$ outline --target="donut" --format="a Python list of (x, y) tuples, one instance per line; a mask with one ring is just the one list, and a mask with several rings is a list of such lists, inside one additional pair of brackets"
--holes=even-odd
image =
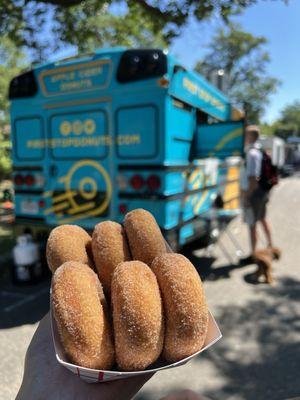
[(93, 268), (93, 263), (91, 257), (91, 238), (87, 232), (79, 226), (73, 225), (62, 225), (53, 229), (50, 234), (47, 242), (46, 253), (47, 262), (50, 270), (54, 273), (57, 268), (65, 262), (70, 261), (76, 261), (88, 265)]
[(101, 283), (102, 283), (105, 294), (110, 297), (110, 293), (112, 274), (117, 265), (124, 261), (128, 261), (131, 259), (129, 250), (123, 227), (118, 223), (110, 221), (106, 221), (97, 224), (93, 232), (92, 239), (92, 249), (95, 266)]
[(84, 367), (98, 369), (110, 369), (114, 362), (114, 350), (111, 333), (110, 323), (108, 317), (107, 307), (101, 285), (95, 272), (86, 265), (78, 262), (71, 261), (63, 264), (55, 271), (52, 280), (52, 307), (62, 345), (69, 360), (78, 365)]
[(120, 369), (124, 371), (136, 371), (143, 370), (155, 361), (160, 355), (163, 347), (164, 329), (164, 325), (162, 303), (158, 285), (155, 276), (149, 267), (145, 264), (139, 261), (130, 261), (119, 264), (113, 273), (111, 291), (112, 298), (113, 320), (115, 343), (116, 360)]
[(169, 362), (175, 362), (183, 359), (201, 350), (206, 337), (208, 326), (208, 311), (200, 277), (194, 267), (188, 259), (182, 255), (173, 253), (168, 253), (157, 257), (152, 263), (151, 268), (156, 276), (162, 295), (165, 317), (165, 337), (163, 353), (164, 358)]
[(133, 259), (142, 261), (143, 262), (150, 266), (154, 258), (161, 254), (166, 253), (166, 244), (159, 227), (155, 219), (151, 213), (143, 209), (136, 209), (126, 214), (124, 221), (124, 226)]

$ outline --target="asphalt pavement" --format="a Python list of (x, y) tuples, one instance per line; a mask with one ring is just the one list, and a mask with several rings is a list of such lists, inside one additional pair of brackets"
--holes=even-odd
[[(217, 244), (208, 250), (194, 250), (188, 249), (184, 252), (192, 261), (202, 277), (210, 310), (216, 319), (224, 337), (219, 342), (184, 366), (158, 373), (142, 388), (135, 400), (156, 400), (176, 390), (187, 388), (194, 390), (214, 400), (280, 400), (300, 397), (300, 375), (299, 371), (300, 359), (300, 274), (299, 270), (300, 250), (300, 177), (283, 179), (273, 191), (269, 207), (269, 218), (271, 222), (275, 242), (283, 251), (281, 260), (274, 263), (274, 272), (275, 282), (273, 286), (262, 284), (255, 285), (248, 283), (247, 276), (255, 270), (255, 265), (239, 266), (235, 248), (226, 235), (221, 235), (221, 244), (231, 256), (225, 255)], [(39, 320), (47, 311), (49, 306), (49, 280), (29, 288), (16, 288), (5, 280), (0, 285), (0, 367), (1, 371), (0, 400), (14, 399), (21, 382), (25, 352)], [(230, 232), (239, 243), (245, 255), (249, 252), (247, 228), (238, 217), (229, 227)], [(263, 236), (260, 230), (260, 247), (264, 246)]]

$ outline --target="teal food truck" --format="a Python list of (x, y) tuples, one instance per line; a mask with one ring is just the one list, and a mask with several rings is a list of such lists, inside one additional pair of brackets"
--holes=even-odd
[(230, 212), (238, 208), (239, 188), (239, 172), (243, 148), (243, 114), (233, 107), (229, 99), (200, 75), (186, 69), (168, 53), (158, 49), (143, 49), (129, 50), (117, 48), (97, 51), (93, 55), (68, 59), (37, 66), (14, 78), (10, 83), (9, 96), (11, 103), (11, 121), (12, 129), (16, 227), (17, 233), (29, 227), (33, 232), (46, 231), (59, 224), (77, 224), (91, 231), (98, 221), (109, 219), (121, 221), (127, 211), (137, 208), (145, 208), (154, 214), (167, 240), (177, 248), (207, 233), (209, 212), (216, 206), (224, 212)]

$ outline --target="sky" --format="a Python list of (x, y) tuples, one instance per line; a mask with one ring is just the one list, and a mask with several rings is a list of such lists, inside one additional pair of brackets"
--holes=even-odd
[[(300, 98), (300, 0), (290, 0), (288, 5), (280, 1), (260, 0), (256, 5), (248, 7), (241, 16), (235, 17), (232, 19), (241, 24), (244, 30), (251, 33), (256, 36), (263, 36), (268, 39), (268, 43), (265, 48), (269, 52), (271, 60), (268, 69), (269, 74), (279, 79), (282, 83), (278, 88), (276, 93), (270, 97), (270, 104), (266, 107), (266, 111), (263, 119), (270, 124), (279, 117), (281, 108), (295, 100)], [(220, 19), (214, 19), (199, 25), (192, 21), (185, 29), (180, 38), (176, 39), (174, 43), (171, 47), (171, 52), (175, 55), (188, 67), (193, 67), (197, 60), (201, 59), (205, 54), (205, 47), (209, 42), (216, 29), (222, 25)]]
[[(268, 67), (268, 73), (282, 82), (276, 93), (270, 97), (270, 103), (267, 105), (265, 114), (263, 118), (265, 122), (271, 123), (277, 119), (280, 115), (280, 110), (295, 100), (300, 98), (300, 0), (289, 0), (288, 5), (279, 0), (258, 0), (257, 4), (246, 8), (242, 15), (234, 17), (233, 21), (240, 23), (245, 31), (249, 32), (256, 36), (263, 36), (267, 38), (268, 44), (264, 48), (269, 52), (271, 60)], [(218, 18), (214, 18), (210, 20), (199, 24), (192, 20), (188, 24), (184, 29), (181, 35), (175, 40), (170, 49), (170, 52), (178, 57), (182, 64), (190, 68), (194, 67), (197, 61), (205, 56), (206, 46), (218, 27), (222, 26), (222, 21)], [(64, 58), (74, 53), (74, 50), (69, 49), (55, 54), (54, 59)]]

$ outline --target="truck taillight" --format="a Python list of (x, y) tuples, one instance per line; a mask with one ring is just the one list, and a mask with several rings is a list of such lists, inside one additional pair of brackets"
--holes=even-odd
[(24, 180), (26, 185), (29, 186), (33, 186), (35, 183), (35, 179), (33, 175), (29, 174), (27, 175), (26, 175)]
[(155, 175), (151, 175), (147, 178), (146, 183), (147, 185), (150, 190), (153, 191), (159, 189), (161, 185), (161, 181), (159, 176)]
[(119, 205), (119, 211), (121, 214), (125, 214), (127, 211), (127, 205), (122, 203), (122, 204)]
[(132, 188), (136, 190), (140, 189), (145, 185), (145, 181), (143, 177), (140, 175), (136, 174), (135, 176), (134, 174), (130, 180), (130, 184)]
[(20, 186), (23, 185), (24, 181), (24, 179), (22, 175), (18, 174), (16, 176), (15, 174), (14, 181), (14, 182), (16, 186)]

